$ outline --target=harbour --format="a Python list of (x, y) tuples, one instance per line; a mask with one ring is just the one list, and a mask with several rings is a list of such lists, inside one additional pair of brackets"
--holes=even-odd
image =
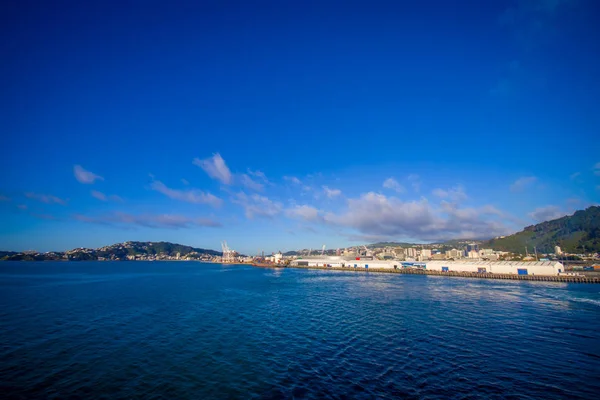
[(144, 397), (188, 399), (253, 398), (537, 398), (550, 399), (595, 398), (600, 388), (597, 376), (600, 357), (600, 294), (596, 285), (560, 284), (549, 282), (528, 285), (516, 280), (478, 279), (426, 279), (425, 272), (367, 273), (344, 273), (332, 268), (256, 268), (246, 265), (187, 262), (156, 262), (142, 261), (67, 263), (0, 262), (2, 320), (0, 324), (0, 341), (6, 344), (0, 351), (0, 390), (6, 398), (135, 398)]
[[(577, 275), (529, 275), (507, 274), (448, 271), (447, 272), (417, 269), (407, 269), (373, 268), (363, 269), (344, 267), (306, 266), (299, 266), (289, 267), (288, 268), (313, 269), (343, 271), (361, 273), (384, 273), (414, 275), (421, 275), (468, 278), (485, 279), (550, 282), (573, 283), (600, 284), (600, 277), (595, 276)], [(278, 268), (283, 267), (271, 264), (271, 267)], [(261, 268), (267, 265), (260, 265)]]

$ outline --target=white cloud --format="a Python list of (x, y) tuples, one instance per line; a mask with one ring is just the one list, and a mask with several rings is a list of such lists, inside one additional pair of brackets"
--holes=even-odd
[(404, 193), (405, 189), (398, 181), (391, 177), (386, 179), (383, 183), (383, 187), (389, 189), (393, 190), (399, 193)]
[(508, 228), (496, 220), (501, 212), (491, 206), (476, 208), (459, 208), (454, 204), (443, 202), (441, 209), (436, 209), (426, 200), (404, 202), (394, 197), (387, 197), (381, 194), (369, 192), (356, 199), (349, 199), (346, 211), (340, 214), (328, 213), (324, 216), (325, 221), (331, 224), (355, 229), (363, 235), (370, 235), (392, 239), (410, 238), (420, 240), (436, 240), (454, 238), (477, 238), (490, 237), (508, 233)]
[(113, 214), (101, 216), (89, 216), (77, 214), (72, 217), (79, 221), (84, 222), (111, 225), (134, 225), (152, 228), (170, 228), (175, 229), (179, 228), (202, 227), (218, 227), (223, 226), (218, 222), (208, 218), (193, 218), (181, 215), (173, 214), (147, 214), (137, 215), (117, 212)]
[(248, 169), (248, 174), (255, 177), (258, 180), (268, 185), (269, 181), (264, 173), (265, 172), (263, 172), (259, 170), (253, 171), (250, 169)]
[(301, 180), (296, 177), (292, 176), (284, 176), (283, 179), (290, 182), (294, 184), (300, 185), (302, 183)]
[(522, 177), (518, 179), (510, 186), (510, 190), (513, 192), (520, 192), (526, 189), (536, 183), (538, 179), (534, 176), (529, 176), (527, 177)]
[(219, 207), (222, 203), (221, 199), (209, 193), (194, 189), (180, 190), (168, 188), (166, 185), (159, 181), (153, 181), (150, 186), (152, 190), (159, 192), (172, 199), (197, 204), (208, 204), (214, 207)]
[(410, 174), (409, 176), (408, 174), (407, 180), (412, 183), (411, 184), (412, 187), (415, 192), (420, 192), (421, 184), (420, 176), (416, 174)]
[(232, 175), (224, 160), (218, 152), (211, 157), (204, 159), (194, 158), (193, 164), (198, 166), (204, 170), (211, 178), (216, 179), (223, 183), (228, 185), (232, 183)]
[(35, 193), (31, 192), (28, 192), (24, 194), (28, 198), (49, 204), (55, 204), (66, 205), (66, 200), (57, 197), (52, 195), (48, 195)]
[(92, 190), (91, 193), (92, 197), (102, 201), (106, 201), (108, 200), (106, 195), (104, 193), (94, 190)]
[(323, 185), (325, 186), (322, 186), (324, 192), (327, 197), (331, 199), (341, 195), (342, 194), (341, 190), (337, 189), (331, 189), (327, 186)]
[(255, 194), (249, 196), (243, 192), (238, 192), (232, 200), (232, 202), (241, 206), (244, 208), (246, 217), (251, 220), (254, 216), (271, 218), (278, 214), (282, 211), (283, 207), (281, 203), (273, 201), (266, 197)]
[(307, 205), (297, 205), (293, 207), (286, 210), (286, 215), (291, 218), (297, 218), (309, 221), (314, 221), (320, 219), (317, 209), (311, 206)]
[(581, 175), (581, 172), (576, 172), (572, 174), (571, 173), (570, 178), (571, 180), (575, 180), (577, 178)]
[(102, 192), (96, 190), (92, 190), (91, 193), (92, 197), (104, 202), (109, 201), (122, 202), (123, 200), (122, 198), (116, 195), (112, 195), (108, 196)]
[(249, 189), (256, 191), (262, 191), (264, 188), (264, 184), (262, 184), (252, 179), (249, 175), (245, 174), (242, 174), (240, 179), (243, 186), (244, 186)]
[(459, 185), (452, 188), (446, 190), (439, 188), (433, 190), (432, 193), (433, 195), (442, 199), (447, 199), (453, 202), (459, 203), (467, 199), (468, 197), (464, 191), (463, 187)]
[(535, 221), (539, 223), (540, 222), (548, 221), (560, 218), (568, 214), (569, 213), (562, 211), (558, 206), (548, 205), (550, 206), (541, 207), (537, 208), (528, 215)]
[(74, 175), (77, 180), (81, 183), (86, 184), (92, 184), (97, 180), (104, 180), (104, 178), (91, 172), (92, 171), (85, 170), (82, 166), (78, 165), (74, 165)]

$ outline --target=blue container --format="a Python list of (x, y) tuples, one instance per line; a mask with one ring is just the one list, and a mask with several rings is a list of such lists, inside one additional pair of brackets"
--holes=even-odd
[(527, 269), (519, 269), (517, 270), (518, 274), (519, 275), (528, 275), (528, 273)]
[(442, 272), (447, 272), (449, 271), (449, 267), (445, 266), (442, 266)]

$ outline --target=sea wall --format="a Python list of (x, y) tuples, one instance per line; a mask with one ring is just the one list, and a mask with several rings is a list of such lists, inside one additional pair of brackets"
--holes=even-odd
[(557, 282), (570, 283), (593, 283), (600, 284), (600, 277), (565, 275), (552, 276), (536, 275), (501, 274), (493, 273), (461, 272), (450, 271), (446, 272), (428, 270), (410, 269), (406, 268), (402, 269), (351, 268), (345, 267), (327, 267), (305, 266), (289, 266), (286, 268), (311, 269), (329, 270), (344, 271), (362, 273), (367, 272), (404, 274), (417, 275), (427, 275), (453, 277), (485, 279), (500, 279), (509, 280), (532, 281)]

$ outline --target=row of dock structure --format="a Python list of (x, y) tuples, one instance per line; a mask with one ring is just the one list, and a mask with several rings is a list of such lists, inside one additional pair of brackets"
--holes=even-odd
[(461, 261), (441, 261), (407, 262), (388, 260), (365, 259), (360, 257), (354, 258), (346, 258), (342, 256), (327, 256), (323, 257), (300, 258), (290, 262), (289, 266), (294, 267), (321, 268), (328, 268), (346, 270), (366, 270), (376, 272), (391, 272), (413, 274), (456, 276), (501, 279), (534, 280), (543, 280), (567, 282), (583, 281), (593, 283), (600, 279), (566, 272), (563, 264), (556, 261), (534, 261), (528, 262), (506, 261), (465, 260)]
[(381, 268), (372, 268), (364, 269), (349, 267), (308, 266), (296, 265), (291, 265), (288, 267), (297, 268), (348, 271), (357, 273), (366, 272), (403, 274), (453, 277), (508, 280), (531, 281), (556, 282), (563, 283), (581, 283), (600, 284), (600, 277), (594, 277), (582, 275), (569, 274), (555, 275), (525, 275), (497, 273), (463, 272), (449, 271), (446, 272), (431, 270), (408, 268), (399, 269)]
[(445, 272), (465, 272), (511, 274), (524, 275), (535, 275), (556, 276), (565, 272), (563, 264), (556, 261), (535, 261), (527, 262), (505, 261), (466, 260), (464, 261), (437, 261), (409, 262), (386, 260), (365, 259), (360, 257), (354, 258), (345, 258), (341, 256), (327, 256), (329, 257), (307, 258), (302, 258), (291, 261), (291, 266), (314, 266), (337, 267), (365, 269), (414, 269)]

